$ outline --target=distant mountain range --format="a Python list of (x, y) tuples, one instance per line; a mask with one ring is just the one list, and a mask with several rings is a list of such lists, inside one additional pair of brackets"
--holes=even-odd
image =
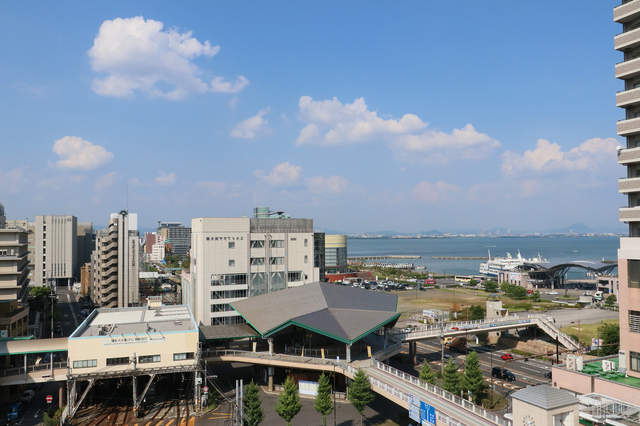
[(411, 233), (386, 230), (384, 231), (374, 231), (359, 233), (348, 232), (324, 229), (325, 234), (345, 234), (391, 236), (413, 236), (417, 235), (428, 236), (442, 236), (446, 234), (456, 234), (493, 235), (491, 236), (502, 235), (504, 236), (511, 235), (515, 236), (520, 235), (528, 235), (536, 233), (543, 234), (564, 234), (568, 235), (575, 234), (591, 234), (589, 233), (604, 234), (610, 233), (615, 234), (625, 234), (629, 231), (623, 223), (619, 226), (600, 226), (591, 228), (581, 223), (576, 223), (564, 228), (551, 229), (539, 231), (531, 231), (527, 232), (518, 230), (512, 230), (500, 227), (496, 227), (489, 229), (465, 228), (438, 230), (423, 231)]

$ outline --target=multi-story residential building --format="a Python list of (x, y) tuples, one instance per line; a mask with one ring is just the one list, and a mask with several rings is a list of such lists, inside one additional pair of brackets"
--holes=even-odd
[(156, 240), (156, 243), (153, 244), (152, 249), (150, 256), (150, 260), (157, 263), (162, 262), (165, 256), (165, 244), (164, 237), (159, 236)]
[(347, 235), (326, 235), (325, 240), (325, 266), (326, 274), (341, 274), (349, 272), (347, 257)]
[(32, 285), (45, 286), (54, 285), (67, 285), (80, 280), (80, 267), (90, 261), (93, 244), (93, 228), (91, 222), (78, 222), (76, 217), (69, 215), (38, 215), (34, 223), (26, 220), (8, 220), (7, 224), (23, 228), (29, 232), (29, 278)]
[(182, 299), (191, 309), (199, 325), (222, 325), (244, 323), (243, 319), (228, 304), (234, 301), (320, 280), (320, 268), (315, 261), (316, 243), (312, 219), (293, 219), (281, 213), (270, 214), (267, 207), (266, 212), (256, 211), (254, 218), (197, 218), (192, 221), (190, 274), (183, 274)]
[(137, 228), (137, 214), (122, 211), (111, 215), (108, 227), (97, 232), (96, 237), (96, 246), (93, 252), (91, 262), (92, 289), (91, 294), (94, 303), (106, 308), (135, 306), (139, 304), (139, 256), (140, 240)]
[(26, 301), (28, 294), (28, 234), (25, 229), (6, 224), (4, 206), (0, 203), (0, 338), (23, 336), (28, 333), (29, 311)]
[(171, 253), (175, 255), (186, 256), (191, 246), (191, 235), (192, 229), (182, 226), (181, 222), (164, 222), (158, 221), (158, 228), (156, 238), (156, 242), (159, 237), (163, 237), (166, 243), (171, 245)]
[(626, 139), (626, 144), (618, 150), (618, 163), (626, 167), (626, 176), (619, 180), (619, 192), (627, 196), (627, 205), (620, 209), (620, 220), (629, 224), (629, 237), (621, 238), (618, 255), (620, 324), (620, 349), (619, 366), (631, 376), (640, 377), (640, 0), (623, 1), (614, 11), (614, 21), (622, 24), (622, 32), (613, 38), (615, 49), (623, 53), (623, 61), (615, 65), (615, 76), (624, 82), (623, 90), (616, 94), (616, 105), (624, 109), (625, 113), (624, 119), (617, 122), (617, 134)]
[(153, 246), (156, 242), (156, 236), (157, 236), (156, 232), (146, 232), (145, 235), (145, 254), (150, 255), (152, 252)]

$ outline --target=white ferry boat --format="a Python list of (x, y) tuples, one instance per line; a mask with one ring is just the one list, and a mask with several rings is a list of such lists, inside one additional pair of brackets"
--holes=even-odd
[(548, 261), (540, 256), (528, 259), (522, 257), (519, 250), (516, 258), (512, 257), (510, 253), (507, 253), (507, 257), (496, 257), (492, 258), (489, 250), (489, 258), (487, 262), (483, 262), (480, 264), (479, 273), (486, 276), (497, 277), (500, 272), (515, 270), (513, 269), (526, 263), (548, 263)]

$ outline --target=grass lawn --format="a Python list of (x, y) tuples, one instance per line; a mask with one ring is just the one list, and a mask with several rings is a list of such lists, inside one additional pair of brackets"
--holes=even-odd
[[(597, 338), (597, 329), (602, 323), (586, 324), (580, 324), (580, 328), (577, 323), (575, 323), (563, 328), (560, 330), (577, 338), (580, 333), (580, 341), (590, 347), (592, 338)], [(611, 319), (609, 320), (604, 320), (605, 323), (619, 324), (619, 319)]]
[[(451, 310), (454, 303), (464, 306), (462, 310), (466, 312), (466, 306), (475, 305), (481, 305), (484, 309), (486, 300), (489, 294), (481, 290), (463, 289), (464, 288), (455, 289), (451, 288), (449, 289), (432, 289), (425, 291), (408, 290), (391, 292), (399, 296), (398, 307), (398, 311), (402, 313), (401, 319), (407, 319), (410, 315), (421, 313), (423, 309), (428, 309)], [(500, 295), (506, 308), (510, 305), (518, 305), (531, 304), (542, 308), (553, 307), (558, 307), (554, 303), (532, 302), (528, 300), (514, 300), (504, 295)]]

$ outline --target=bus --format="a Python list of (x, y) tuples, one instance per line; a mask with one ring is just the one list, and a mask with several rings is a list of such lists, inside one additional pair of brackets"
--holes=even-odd
[(603, 297), (603, 291), (596, 291), (593, 297), (595, 301), (602, 301)]

